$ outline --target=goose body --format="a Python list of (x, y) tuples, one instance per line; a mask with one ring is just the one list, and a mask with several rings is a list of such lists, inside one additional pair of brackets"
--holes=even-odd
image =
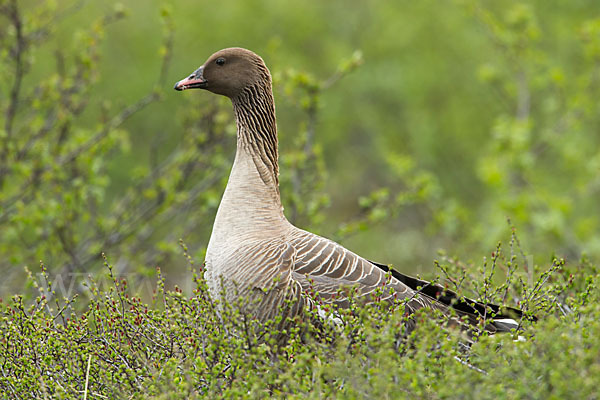
[[(387, 266), (370, 262), (332, 241), (293, 226), (285, 217), (281, 203), (278, 182), (277, 128), (270, 73), (262, 59), (251, 51), (240, 48), (228, 48), (215, 53), (191, 75), (175, 84), (175, 90), (201, 88), (230, 98), (235, 112), (237, 129), (237, 150), (231, 173), (216, 216), (206, 255), (206, 278), (213, 298), (220, 298), (221, 293), (225, 293), (227, 301), (234, 302), (238, 299), (249, 299), (245, 309), (261, 320), (273, 318), (279, 313), (287, 300), (294, 300), (286, 310), (292, 318), (307, 304), (303, 292), (312, 287), (324, 302), (331, 302), (343, 307), (348, 304), (340, 289), (351, 286), (357, 287), (358, 295), (367, 299), (379, 287), (385, 284), (394, 289), (390, 297), (408, 300), (406, 307), (409, 313), (424, 306), (446, 310), (452, 302), (461, 314), (474, 315), (482, 311), (484, 306), (474, 301), (456, 301), (452, 293), (438, 286), (392, 271), (391, 280), (386, 276)], [(507, 322), (488, 326), (489, 330), (507, 330), (517, 325)], [(443, 292), (449, 298), (446, 305), (435, 296)], [(429, 290), (420, 290), (424, 286)]]

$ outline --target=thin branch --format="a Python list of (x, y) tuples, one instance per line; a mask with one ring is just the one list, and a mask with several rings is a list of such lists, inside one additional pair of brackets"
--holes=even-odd
[[(133, 115), (150, 104), (158, 99), (159, 97), (158, 93), (152, 92), (141, 99), (132, 105), (126, 108), (117, 116), (112, 119), (110, 123), (105, 126), (102, 130), (97, 133), (89, 140), (58, 161), (59, 166), (72, 162), (80, 155), (85, 152), (105, 138), (110, 132), (120, 126)], [(50, 169), (49, 165), (45, 170)]]
[(85, 379), (85, 383), (83, 400), (87, 400), (88, 388), (89, 380), (89, 376), (91, 364), (92, 355), (90, 352), (88, 359), (86, 375)]
[[(5, 144), (4, 152), (7, 152), (8, 142), (12, 133), (12, 128), (18, 105), (20, 90), (24, 73), (23, 56), (26, 46), (26, 42), (24, 37), (21, 16), (17, 4), (17, 0), (12, 0), (10, 9), (9, 11), (11, 20), (15, 28), (16, 41), (14, 49), (11, 50), (15, 65), (15, 76), (12, 87), (10, 91), (10, 101), (6, 112), (5, 129), (8, 138)], [(3, 157), (7, 156), (3, 153)]]
[(7, 10), (12, 23), (15, 29), (16, 40), (14, 49), (11, 51), (14, 61), (14, 78), (9, 97), (10, 97), (9, 103), (5, 115), (5, 124), (4, 129), (6, 135), (3, 140), (3, 147), (0, 156), (0, 187), (2, 187), (4, 182), (4, 177), (8, 170), (4, 166), (6, 165), (13, 129), (14, 119), (16, 115), (18, 107), (22, 81), (24, 74), (24, 69), (23, 54), (26, 48), (26, 41), (23, 34), (23, 28), (20, 13), (17, 4), (17, 0), (12, 0), (10, 6)]

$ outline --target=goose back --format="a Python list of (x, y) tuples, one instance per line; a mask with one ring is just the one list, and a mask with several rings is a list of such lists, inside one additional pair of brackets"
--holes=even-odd
[[(359, 298), (370, 301), (377, 289), (386, 286), (394, 290), (385, 291), (384, 299), (406, 300), (407, 311), (411, 312), (424, 307), (439, 309), (448, 314), (452, 306), (461, 315), (467, 316), (470, 323), (476, 324), (479, 316), (487, 314), (488, 306), (468, 299), (460, 299), (453, 293), (433, 284), (391, 270), (385, 265), (371, 262), (346, 249), (337, 243), (293, 226), (285, 217), (281, 203), (278, 182), (278, 164), (277, 131), (271, 77), (263, 59), (249, 50), (238, 48), (228, 48), (215, 53), (191, 75), (175, 84), (175, 90), (198, 88), (229, 97), (232, 101), (237, 127), (237, 148), (234, 162), (225, 191), (218, 209), (206, 255), (206, 275), (212, 296), (216, 299), (225, 293), (227, 302), (247, 299), (245, 310), (261, 320), (267, 320), (279, 314), (285, 304), (295, 304), (285, 307), (286, 316), (295, 317), (310, 301), (302, 294), (312, 288), (322, 300), (345, 307), (349, 304), (343, 288), (355, 287)], [(490, 330), (508, 330), (516, 325), (503, 325), (485, 327)], [(496, 305), (490, 309), (501, 317), (505, 317)], [(512, 316), (523, 316), (518, 310), (511, 310)]]

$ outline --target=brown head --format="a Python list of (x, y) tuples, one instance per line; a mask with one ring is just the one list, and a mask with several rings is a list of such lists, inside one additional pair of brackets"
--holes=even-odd
[(258, 85), (271, 85), (271, 81), (270, 74), (261, 57), (251, 51), (241, 48), (226, 48), (215, 53), (201, 66), (189, 76), (179, 81), (175, 84), (174, 89), (179, 91), (187, 89), (197, 88), (209, 90), (214, 93), (223, 95), (233, 99), (239, 95), (246, 88)]

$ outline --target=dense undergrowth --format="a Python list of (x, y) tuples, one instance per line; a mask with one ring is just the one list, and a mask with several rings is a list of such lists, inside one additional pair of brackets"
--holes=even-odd
[(216, 305), (209, 297), (202, 273), (185, 250), (194, 291), (186, 294), (180, 289), (166, 290), (161, 271), (157, 271), (152, 297), (146, 303), (130, 288), (134, 284), (118, 277), (111, 265), (105, 260), (105, 278), (97, 281), (87, 277), (80, 295), (59, 299), (54, 282), (45, 270), (29, 279), (34, 296), (18, 295), (0, 302), (0, 392), (5, 399), (47, 398), (51, 399), (100, 398), (155, 399), (296, 397), (329, 398), (598, 398), (597, 377), (600, 373), (600, 297), (597, 288), (599, 276), (597, 267), (585, 260), (569, 265), (557, 260), (546, 271), (536, 271), (537, 279), (526, 284), (526, 267), (511, 251), (504, 252), (500, 245), (480, 267), (466, 266), (449, 258), (438, 263), (449, 286), (484, 301), (505, 303), (539, 316), (539, 322), (522, 321), (522, 331), (491, 336), (482, 334), (469, 350), (461, 333), (444, 327), (442, 316), (425, 311), (417, 313), (417, 329), (404, 339), (402, 303), (391, 307), (376, 303), (338, 311), (342, 324), (327, 322), (315, 325), (317, 314), (308, 310), (304, 322), (299, 320), (283, 333), (289, 339), (283, 344), (277, 344), (276, 322), (262, 326), (238, 311), (235, 305)]

